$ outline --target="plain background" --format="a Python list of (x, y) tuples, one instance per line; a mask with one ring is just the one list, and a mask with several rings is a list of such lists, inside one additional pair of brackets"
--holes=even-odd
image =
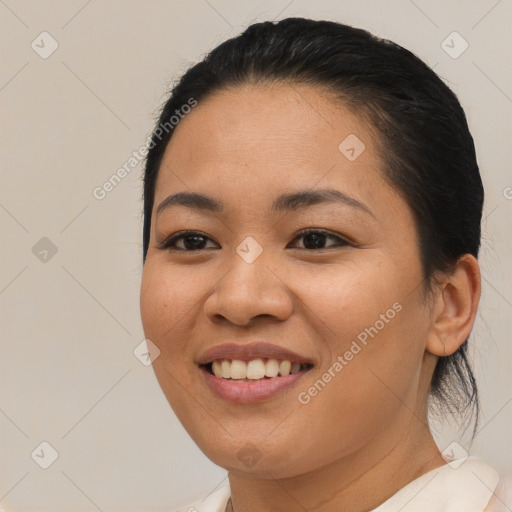
[[(1, 67), (0, 84), (2, 166), (0, 196), (2, 255), (0, 270), (1, 357), (0, 378), (0, 511), (164, 511), (213, 490), (227, 476), (224, 470), (213, 465), (195, 446), (173, 414), (149, 366), (144, 366), (132, 352), (144, 338), (139, 315), (139, 288), (141, 273), (141, 164), (100, 201), (92, 194), (145, 143), (172, 79), (222, 41), (241, 32), (251, 22), (298, 16), (335, 20), (362, 27), (405, 46), (427, 61), (458, 95), (470, 122), (486, 191), (482, 248), (483, 298), (471, 342), (483, 406), (482, 423), (471, 450), (502, 471), (510, 471), (512, 458), (512, 349), (510, 344), (512, 297), (510, 286), (512, 188), (511, 161), (511, 1), (424, 0), (266, 1), (124, 1), (116, 0), (28, 1), (0, 0)], [(441, 449), (453, 441), (469, 446), (452, 427), (444, 426), (437, 433)], [(468, 48), (456, 59), (446, 53), (441, 43), (455, 30), (448, 43), (459, 52), (467, 42)], [(51, 449), (40, 443), (48, 442), (59, 456), (47, 470), (35, 462), (51, 455)], [(45, 31), (59, 44), (55, 53), (42, 59), (53, 43)]]

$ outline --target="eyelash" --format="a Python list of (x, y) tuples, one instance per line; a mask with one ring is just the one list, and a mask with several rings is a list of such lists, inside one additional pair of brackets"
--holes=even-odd
[[(298, 239), (311, 234), (318, 234), (326, 236), (326, 237), (338, 240), (336, 245), (326, 247), (318, 249), (315, 249), (299, 248), (307, 251), (321, 251), (348, 246), (356, 246), (343, 238), (328, 231), (321, 229), (315, 229), (309, 228), (298, 233), (292, 241), (292, 242)], [(175, 245), (178, 240), (186, 238), (186, 237), (195, 235), (211, 240), (211, 238), (201, 232), (193, 231), (184, 231), (173, 235), (158, 244), (158, 249), (165, 250), (169, 250), (187, 252), (198, 252), (208, 250), (204, 248), (203, 249), (189, 250), (175, 247)]]

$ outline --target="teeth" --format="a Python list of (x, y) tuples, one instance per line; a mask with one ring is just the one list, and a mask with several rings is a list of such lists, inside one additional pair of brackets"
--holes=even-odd
[(231, 363), (231, 378), (234, 379), (245, 379), (247, 376), (247, 364), (243, 361), (237, 360), (233, 360)]
[(292, 374), (296, 373), (300, 371), (300, 367), (301, 367), (300, 363), (293, 363), (292, 365), (291, 363), (291, 368), (290, 373)]
[(221, 364), (220, 361), (214, 361), (212, 365), (212, 370), (215, 376), (219, 377), (223, 377), (222, 376)]
[(213, 361), (212, 366), (213, 374), (217, 377), (226, 379), (241, 380), (245, 379), (254, 380), (258, 380), (266, 377), (271, 378), (279, 376), (287, 376), (301, 371), (306, 366), (296, 362), (292, 364), (289, 360), (280, 361), (273, 359), (264, 360), (259, 358), (247, 362), (239, 360), (219, 360)]
[(231, 374), (231, 362), (228, 360), (223, 360), (221, 363), (221, 377), (224, 378), (230, 378)]
[(265, 375), (268, 377), (275, 377), (278, 375), (279, 371), (279, 363), (276, 359), (271, 359), (267, 361)]
[(266, 370), (264, 362), (262, 359), (256, 359), (250, 361), (247, 365), (247, 378), (253, 380), (261, 379), (265, 376)]
[(290, 374), (291, 368), (291, 362), (289, 361), (283, 360), (285, 361), (281, 361), (279, 365), (279, 374), (282, 376), (286, 376)]

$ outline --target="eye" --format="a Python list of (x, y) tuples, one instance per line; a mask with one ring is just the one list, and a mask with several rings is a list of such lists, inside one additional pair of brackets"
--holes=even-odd
[[(310, 250), (311, 249), (326, 249), (334, 247), (341, 247), (351, 245), (351, 244), (342, 238), (324, 230), (318, 229), (309, 229), (300, 233), (293, 241), (303, 238), (304, 240), (304, 247), (298, 247), (298, 248)], [(323, 247), (327, 239), (331, 239), (337, 241), (337, 243), (331, 246)]]
[[(169, 249), (178, 251), (193, 252), (207, 249), (207, 245), (208, 241), (213, 242), (210, 237), (202, 233), (193, 231), (185, 231), (173, 235), (157, 245), (159, 249)], [(324, 230), (318, 229), (308, 229), (303, 231), (296, 236), (292, 243), (300, 239), (304, 239), (304, 247), (296, 247), (296, 248), (309, 250), (318, 249), (326, 249), (351, 245), (349, 242), (338, 236)], [(325, 244), (328, 239), (334, 240), (337, 243), (326, 246)]]
[[(158, 245), (158, 249), (168, 249), (185, 251), (189, 252), (207, 249), (205, 245), (210, 238), (202, 233), (191, 231), (185, 231), (171, 236), (159, 244)], [(181, 246), (177, 245), (182, 242)]]

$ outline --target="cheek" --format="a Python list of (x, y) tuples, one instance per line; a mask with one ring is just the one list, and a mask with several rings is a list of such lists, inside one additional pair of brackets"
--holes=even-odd
[(160, 354), (152, 363), (153, 370), (167, 400), (182, 422), (187, 425), (190, 421), (192, 426), (196, 423), (202, 424), (198, 417), (200, 411), (195, 411), (196, 399), (183, 389), (191, 389), (189, 367), (183, 363), (190, 360), (190, 345), (188, 341), (197, 310), (193, 307), (200, 303), (201, 290), (200, 283), (194, 283), (186, 273), (173, 271), (172, 267), (147, 258), (144, 268), (141, 285), (140, 302), (141, 317), (145, 337), (153, 342), (160, 349)]
[(321, 371), (333, 373), (335, 377), (324, 374), (330, 382), (321, 393), (323, 397), (320, 401), (332, 402), (334, 411), (360, 411), (362, 403), (378, 416), (380, 411), (401, 407), (400, 400), (412, 401), (411, 390), (419, 378), (425, 346), (426, 323), (419, 289), (412, 293), (409, 284), (411, 277), (391, 266), (385, 269), (382, 263), (358, 267), (354, 264), (342, 269), (338, 268), (320, 277), (303, 280), (303, 300), (313, 314), (309, 315), (315, 331), (321, 334), (328, 349), (321, 364)]
[(318, 272), (301, 275), (301, 291), (303, 300), (314, 314), (315, 322), (319, 327), (324, 326), (322, 330), (332, 340), (339, 339), (341, 349), (348, 339), (357, 338), (358, 335), (378, 322), (378, 327), (382, 327), (381, 315), (388, 313), (388, 317), (394, 317), (396, 312), (393, 308), (393, 304), (400, 301), (403, 296), (401, 285), (392, 269), (383, 270), (381, 263), (362, 262), (357, 264), (350, 264), (335, 266), (328, 272)]
[(140, 301), (141, 317), (145, 335), (149, 339), (155, 343), (164, 354), (171, 351), (176, 352), (186, 345), (184, 336), (179, 335), (189, 328), (189, 323), (193, 320), (194, 306), (199, 304), (201, 295), (201, 284), (185, 273), (174, 272), (170, 269), (146, 260), (142, 278)]

